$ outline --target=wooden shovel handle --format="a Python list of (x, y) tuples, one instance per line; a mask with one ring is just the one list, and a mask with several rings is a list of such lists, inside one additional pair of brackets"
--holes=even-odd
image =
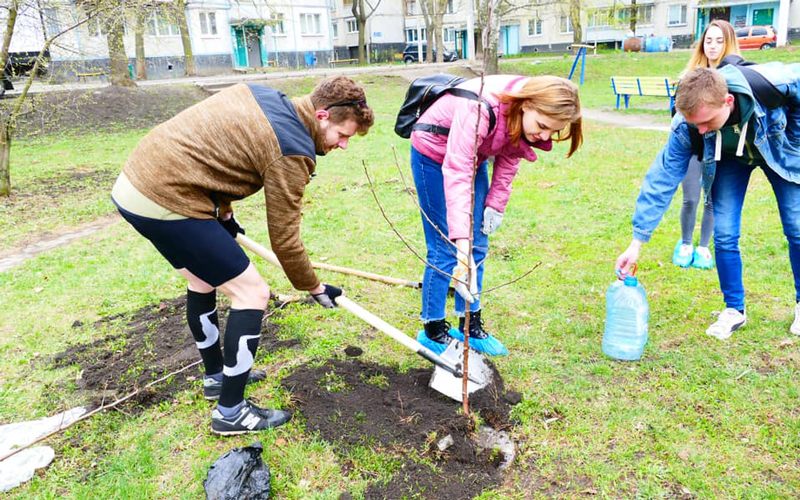
[[(341, 296), (336, 299), (336, 304), (350, 312), (402, 344), (413, 352), (417, 352), (422, 347), (420, 343), (366, 310), (345, 296)], [(255, 241), (241, 234), (237, 234), (236, 241), (240, 244), (266, 260), (277, 267), (283, 269), (274, 253)]]
[[(311, 262), (313, 268), (336, 272), (360, 277), (389, 284), (407, 286), (413, 288), (421, 288), (421, 283), (381, 275), (350, 268), (315, 262)], [(264, 258), (277, 267), (282, 268), (274, 253), (251, 239), (241, 234), (237, 234), (236, 240), (245, 247)]]

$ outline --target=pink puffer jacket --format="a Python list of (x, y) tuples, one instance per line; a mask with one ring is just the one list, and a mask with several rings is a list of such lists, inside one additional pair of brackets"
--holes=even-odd
[[(450, 134), (445, 136), (422, 131), (414, 131), (411, 136), (412, 145), (421, 153), (442, 165), (449, 239), (469, 238), (469, 212), (471, 201), (472, 152), (474, 148), (476, 124), (479, 109), (477, 101), (447, 94), (441, 97), (419, 118), (418, 123), (434, 124), (450, 128)], [(490, 157), (494, 157), (491, 183), (485, 205), (490, 206), (502, 213), (510, 197), (512, 181), (518, 170), (521, 157), (533, 162), (538, 158), (530, 145), (521, 139), (516, 147), (510, 143), (505, 115), (508, 104), (498, 102), (497, 94), (521, 89), (529, 78), (511, 75), (492, 75), (484, 78), (483, 98), (492, 104), (496, 120), (495, 128), (489, 134), (489, 113), (485, 105), (480, 106), (480, 123), (478, 143), (478, 164)], [(463, 82), (459, 87), (478, 93), (480, 89), (480, 77)], [(551, 140), (536, 142), (532, 146), (547, 152), (552, 148)]]

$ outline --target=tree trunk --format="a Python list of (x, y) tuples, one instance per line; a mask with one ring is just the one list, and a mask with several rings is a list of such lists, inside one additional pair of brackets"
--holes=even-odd
[(486, 29), (482, 37), (482, 42), (486, 48), (486, 59), (484, 63), (485, 71), (486, 75), (498, 74), (499, 70), (498, 65), (498, 50), (499, 36), (500, 16), (497, 10), (497, 2), (493, 0), (489, 2), (488, 21)]
[(135, 13), (135, 30), (136, 72), (136, 77), (140, 80), (147, 80), (147, 71), (145, 51), (144, 38), (145, 26), (147, 11), (141, 8)]
[(9, 49), (12, 36), (13, 35), (18, 11), (18, 5), (16, 0), (10, 2), (8, 9), (8, 17), (6, 25), (6, 29), (3, 40), (2, 48), (0, 48), (0, 72), (4, 69), (7, 63)]
[(111, 85), (131, 86), (136, 86), (135, 82), (131, 78), (128, 66), (128, 59), (125, 51), (124, 42), (124, 26), (121, 18), (109, 17), (104, 21), (110, 61), (110, 81)]
[(443, 32), (443, 19), (447, 4), (447, 0), (434, 0), (435, 6), (433, 20), (433, 26), (435, 41), (436, 42), (435, 46), (437, 51), (436, 58), (436, 62), (440, 63), (444, 61), (444, 49), (445, 51)]
[(10, 179), (10, 159), (11, 141), (12, 129), (10, 123), (7, 122), (0, 125), (0, 197), (7, 197), (10, 193), (11, 186)]
[(196, 72), (190, 35), (187, 18), (186, 0), (175, 0), (175, 15), (179, 26), (184, 53), (184, 68), (185, 76), (195, 76)]
[(359, 64), (365, 64), (366, 60), (365, 42), (366, 18), (364, 8), (364, 0), (353, 0), (351, 11), (357, 22), (358, 28), (358, 56)]
[[(2, 124), (0, 124), (0, 197), (7, 197), (10, 193), (11, 186), (10, 179), (10, 162), (11, 132), (13, 125), (13, 116), (6, 116)], [(5, 33), (0, 51), (0, 72), (6, 66), (11, 39), (14, 31), (18, 11), (16, 0), (9, 3), (8, 16)]]
[(581, 10), (581, 0), (570, 0), (570, 19), (572, 23), (573, 27), (573, 43), (581, 43), (583, 38), (582, 33), (581, 16), (580, 18)]
[(630, 30), (635, 34), (637, 21), (638, 11), (636, 0), (631, 0), (630, 22)]

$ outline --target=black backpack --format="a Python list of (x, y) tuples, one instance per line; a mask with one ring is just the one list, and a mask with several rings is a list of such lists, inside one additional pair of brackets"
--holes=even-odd
[[(409, 138), (413, 130), (420, 130), (442, 135), (449, 135), (450, 128), (429, 124), (418, 124), (417, 120), (437, 99), (446, 93), (478, 101), (478, 95), (471, 91), (454, 87), (467, 80), (466, 78), (445, 74), (437, 74), (432, 76), (422, 77), (414, 80), (409, 87), (402, 106), (398, 113), (394, 129), (400, 137)], [(496, 122), (496, 118), (491, 105), (487, 100), (481, 99), (489, 111), (489, 131), (493, 130)]]
[[(760, 73), (749, 66), (753, 66), (757, 64), (752, 62), (745, 61), (742, 57), (735, 55), (729, 55), (724, 57), (718, 66), (718, 69), (726, 65), (733, 65), (737, 67), (745, 78), (753, 93), (755, 99), (768, 109), (773, 109), (784, 106), (788, 103), (788, 97), (777, 89), (769, 80)], [(702, 160), (704, 148), (704, 138), (695, 127), (689, 126), (689, 134), (693, 152)], [(673, 106), (672, 115), (676, 114)]]

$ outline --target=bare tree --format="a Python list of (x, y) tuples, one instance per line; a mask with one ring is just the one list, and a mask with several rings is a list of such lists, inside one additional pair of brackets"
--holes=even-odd
[[(105, 12), (97, 6), (91, 6), (88, 8), (84, 7), (87, 16), (74, 22), (65, 28), (47, 37), (38, 54), (19, 95), (14, 99), (3, 100), (0, 109), (0, 196), (8, 196), (11, 190), (10, 169), (10, 155), (14, 130), (15, 130), (18, 118), (29, 112), (29, 104), (26, 100), (30, 88), (35, 77), (39, 72), (45, 60), (45, 55), (55, 40), (97, 16)], [(27, 7), (38, 8), (38, 5), (30, 5), (24, 0), (11, 0), (2, 7), (7, 9), (6, 31), (3, 37), (3, 44), (0, 50), (0, 67), (4, 68), (8, 60), (9, 49), (16, 25), (16, 20), (21, 9)]]
[(184, 68), (185, 76), (195, 76), (196, 72), (187, 17), (188, 13), (186, 6), (186, 0), (175, 0), (173, 4), (173, 13), (179, 26), (184, 53)]
[(131, 77), (128, 65), (128, 58), (125, 50), (124, 41), (124, 16), (112, 15), (106, 16), (103, 22), (108, 48), (110, 64), (109, 78), (111, 85), (132, 86), (137, 86)]
[[(433, 7), (435, 0), (422, 0), (420, 4), (421, 10), (423, 15), (423, 19), (425, 24), (427, 37), (428, 41), (427, 45), (426, 54), (424, 54), (424, 62), (433, 63), (433, 42), (432, 33), (434, 29), (433, 11)], [(423, 58), (420, 58), (420, 63), (423, 59)]]
[(420, 5), (422, 10), (426, 26), (428, 42), (428, 55), (425, 60), (432, 63), (433, 59), (432, 52), (436, 51), (435, 61), (441, 63), (444, 59), (443, 19), (449, 0), (422, 0)]
[(569, 9), (569, 18), (572, 25), (573, 37), (573, 43), (581, 43), (583, 38), (581, 18), (581, 0), (570, 0)]
[(147, 80), (147, 67), (146, 62), (144, 38), (146, 18), (148, 11), (143, 5), (134, 13), (134, 28), (135, 46), (136, 68), (136, 77), (140, 80)]
[(351, 11), (357, 22), (358, 26), (358, 54), (359, 64), (363, 64), (368, 62), (368, 55), (365, 49), (366, 43), (366, 27), (367, 19), (372, 16), (380, 4), (382, 0), (377, 0), (374, 6), (369, 0), (353, 0)]

